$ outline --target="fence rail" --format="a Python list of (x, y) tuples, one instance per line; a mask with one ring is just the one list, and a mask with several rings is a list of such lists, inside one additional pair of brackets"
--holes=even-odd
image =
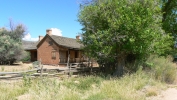
[[(59, 68), (47, 69), (46, 68), (40, 69), (41, 68), (37, 69), (29, 70), (25, 71), (13, 72), (0, 72), (0, 79), (14, 79), (14, 78), (16, 79), (23, 78), (23, 75), (26, 75), (26, 73), (33, 72), (31, 73), (27, 76), (32, 77), (37, 77), (42, 75), (43, 76), (47, 76), (58, 77), (58, 75), (71, 75), (71, 73), (74, 75), (81, 73), (90, 73), (90, 71), (95, 72), (99, 71), (99, 68), (97, 67), (92, 67), (94, 68), (88, 67), (84, 67), (82, 68), (73, 68), (69, 69), (69, 68), (64, 70)], [(43, 72), (41, 75), (41, 71)]]
[[(69, 61), (69, 63), (74, 63), (87, 62), (89, 60), (86, 58), (70, 58)], [(61, 64), (62, 63), (67, 63), (67, 58), (59, 58)]]

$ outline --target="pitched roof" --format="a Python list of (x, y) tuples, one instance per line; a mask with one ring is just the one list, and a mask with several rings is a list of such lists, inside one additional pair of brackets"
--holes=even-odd
[(83, 45), (76, 40), (78, 39), (69, 38), (60, 36), (52, 35), (47, 35), (50, 36), (58, 45), (63, 46), (69, 48), (76, 49), (80, 49)]
[(33, 50), (37, 49), (37, 45), (39, 41), (26, 41), (24, 40), (23, 39), (22, 44), (25, 50)]

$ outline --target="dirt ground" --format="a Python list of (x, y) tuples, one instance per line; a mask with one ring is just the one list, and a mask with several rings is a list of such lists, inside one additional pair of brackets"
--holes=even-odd
[[(0, 72), (12, 72), (25, 71), (29, 70), (34, 69), (32, 63), (15, 63), (17, 64), (9, 65), (0, 65)], [(59, 66), (45, 65), (43, 65), (43, 68), (48, 68), (46, 69), (55, 68), (59, 68)]]
[(177, 100), (177, 89), (175, 88), (168, 88), (167, 90), (161, 91), (162, 92), (158, 95), (153, 97), (150, 97), (146, 100)]

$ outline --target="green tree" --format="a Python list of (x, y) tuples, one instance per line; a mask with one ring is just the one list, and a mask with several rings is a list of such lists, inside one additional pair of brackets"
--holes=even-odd
[(176, 38), (177, 32), (177, 0), (162, 0), (162, 6), (163, 20), (162, 19), (163, 23), (163, 28), (166, 32), (167, 33), (172, 33), (174, 37), (175, 36)]
[(24, 50), (22, 46), (22, 38), (25, 32), (25, 29), (23, 25), (21, 24), (17, 25), (16, 27), (12, 25), (12, 22), (10, 22), (10, 29), (4, 28), (0, 28), (0, 64), (11, 64), (15, 61), (18, 61), (22, 59), (24, 55)]
[(160, 2), (157, 0), (94, 0), (90, 4), (82, 5), (81, 6), (79, 14), (79, 21), (83, 27), (83, 35), (82, 33), (83, 38), (81, 42), (84, 44), (84, 48), (88, 56), (92, 57), (98, 60), (100, 65), (105, 68), (112, 69), (113, 75), (118, 76), (123, 76), (123, 69), (125, 65), (126, 60), (129, 55), (133, 55), (137, 59), (145, 59), (151, 54), (160, 54), (158, 55), (166, 54), (166, 51), (171, 50), (170, 46), (172, 43), (172, 37), (164, 32), (162, 29), (162, 15), (160, 6)]

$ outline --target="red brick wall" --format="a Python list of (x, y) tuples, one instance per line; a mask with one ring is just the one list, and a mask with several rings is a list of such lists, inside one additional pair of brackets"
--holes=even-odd
[[(46, 37), (43, 42), (44, 43), (41, 43), (37, 50), (37, 53), (38, 57), (37, 55), (38, 58), (36, 59), (40, 60), (41, 59), (42, 60), (42, 64), (59, 64), (59, 47), (53, 42), (55, 41), (53, 41), (47, 37)], [(56, 50), (56, 59), (52, 59), (52, 51), (55, 50)], [(50, 40), (52, 44), (52, 45), (49, 44)]]

